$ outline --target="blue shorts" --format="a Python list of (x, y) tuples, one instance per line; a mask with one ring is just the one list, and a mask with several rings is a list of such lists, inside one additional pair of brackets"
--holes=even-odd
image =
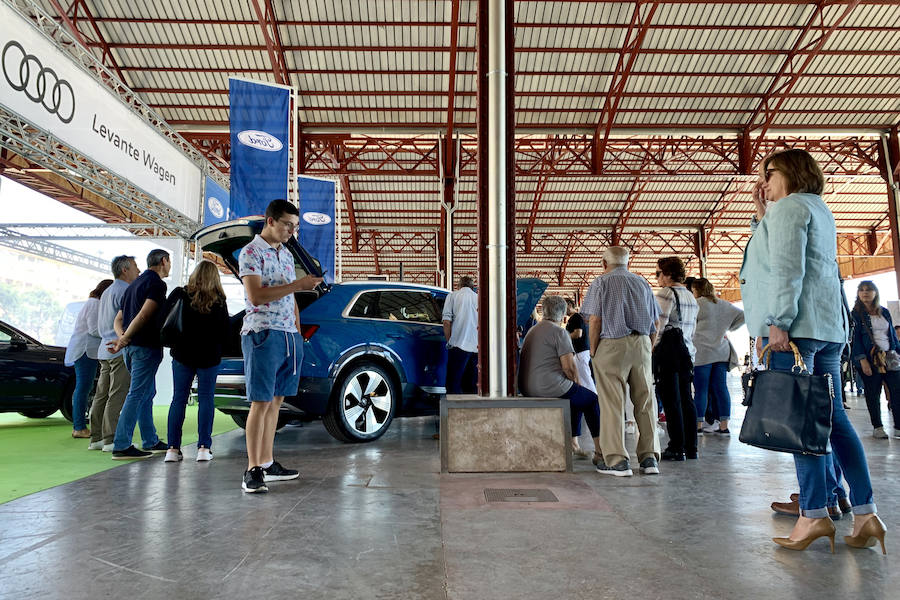
[(257, 332), (252, 332), (241, 336), (247, 397), (249, 401), (271, 402), (275, 396), (297, 396), (303, 355), (302, 338), (299, 334), (268, 329)]

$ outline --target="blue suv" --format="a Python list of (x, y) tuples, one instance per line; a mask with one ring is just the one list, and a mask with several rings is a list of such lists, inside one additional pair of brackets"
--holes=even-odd
[[(294, 419), (322, 418), (329, 433), (338, 440), (353, 442), (372, 441), (384, 434), (395, 416), (415, 416), (437, 413), (440, 395), (444, 393), (446, 348), (441, 321), (442, 307), (448, 291), (440, 288), (404, 283), (369, 281), (321, 285), (315, 290), (296, 294), (301, 317), (304, 351), (298, 395), (285, 398), (280, 419), (281, 424)], [(216, 407), (244, 427), (249, 406), (246, 398), (239, 335), (243, 311), (232, 317), (232, 338), (217, 381)], [(203, 249), (219, 256), (237, 276), (239, 251), (263, 228), (264, 218), (254, 217), (217, 224), (198, 231), (193, 237)], [(286, 245), (294, 256), (298, 278), (308, 274), (322, 275), (318, 262), (292, 237)]]

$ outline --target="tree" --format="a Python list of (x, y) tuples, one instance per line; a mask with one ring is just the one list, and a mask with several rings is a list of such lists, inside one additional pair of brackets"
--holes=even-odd
[(19, 289), (15, 284), (7, 282), (0, 282), (0, 318), (17, 328), (41, 341), (52, 341), (54, 336), (63, 307), (54, 297), (52, 291), (45, 289)]

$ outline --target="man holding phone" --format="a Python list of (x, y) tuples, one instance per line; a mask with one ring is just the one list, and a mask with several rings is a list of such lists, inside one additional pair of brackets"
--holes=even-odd
[(280, 408), (285, 396), (297, 395), (303, 354), (299, 312), (294, 296), (295, 292), (314, 289), (324, 278), (309, 275), (297, 280), (293, 255), (284, 245), (299, 227), (299, 213), (298, 208), (284, 200), (272, 200), (266, 210), (266, 223), (261, 233), (242, 249), (239, 256), (239, 273), (244, 287), (246, 311), (241, 332), (241, 338), (247, 393), (251, 405), (246, 424), (246, 440), (249, 465), (243, 476), (242, 489), (248, 493), (268, 492), (267, 482), (296, 479), (300, 476), (297, 470), (285, 468), (274, 460), (274, 439)]

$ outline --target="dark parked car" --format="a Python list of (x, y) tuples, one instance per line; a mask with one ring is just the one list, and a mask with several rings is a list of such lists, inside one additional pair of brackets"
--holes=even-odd
[(44, 418), (60, 410), (65, 418), (72, 421), (72, 397), (75, 381), (74, 368), (64, 366), (65, 348), (43, 344), (4, 322), (0, 322), (0, 396), (0, 412), (17, 412), (29, 418)]

